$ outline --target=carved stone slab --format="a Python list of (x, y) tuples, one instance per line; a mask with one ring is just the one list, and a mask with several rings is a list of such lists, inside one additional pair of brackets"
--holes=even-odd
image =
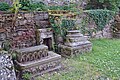
[(0, 52), (0, 80), (16, 80), (16, 75), (15, 74), (13, 62), (12, 63), (11, 57), (8, 53), (7, 55), (7, 52)]
[(44, 45), (41, 45), (37, 46), (31, 47), (20, 49), (15, 50), (15, 51), (17, 54), (17, 61), (21, 63), (23, 63), (37, 60), (45, 57), (48, 56), (48, 47)]
[(24, 73), (29, 72), (32, 76), (31, 77), (39, 76), (39, 75), (52, 71), (56, 70), (61, 68), (61, 56), (55, 53), (50, 51), (49, 53), (48, 51), (48, 56), (46, 58), (34, 61), (29, 62), (22, 64), (24, 63), (20, 63), (16, 61), (18, 68), (19, 66), (19, 71), (18, 69), (20, 76), (19, 74), (20, 79), (21, 77)]

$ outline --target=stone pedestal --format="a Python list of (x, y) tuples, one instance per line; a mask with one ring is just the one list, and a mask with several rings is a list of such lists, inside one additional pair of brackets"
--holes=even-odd
[(59, 44), (58, 48), (59, 46), (59, 51), (61, 55), (65, 56), (69, 56), (73, 57), (74, 55), (82, 53), (91, 51), (92, 50), (92, 46), (91, 42), (86, 39), (79, 31), (80, 30), (72, 30), (67, 32), (68, 34), (66, 36), (66, 42), (63, 44), (65, 45)]
[(23, 80), (21, 79), (24, 74), (29, 73), (33, 76), (30, 77), (33, 78), (36, 76), (52, 71), (56, 70), (61, 68), (61, 56), (53, 52), (49, 51), (48, 52), (48, 47), (44, 45), (39, 45), (41, 46), (36, 46), (22, 49), (16, 50), (14, 51), (17, 52), (17, 56), (18, 56), (17, 60), (14, 62), (18, 65), (16, 66), (18, 70), (18, 72), (19, 80)]

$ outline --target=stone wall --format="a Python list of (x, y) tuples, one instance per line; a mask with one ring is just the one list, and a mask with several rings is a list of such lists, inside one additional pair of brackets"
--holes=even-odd
[[(13, 22), (13, 20), (12, 20), (14, 16), (14, 14), (8, 13), (1, 13), (0, 16), (0, 41), (1, 43), (7, 40), (8, 40), (11, 45), (11, 48), (20, 48), (29, 47), (37, 45), (36, 42), (37, 44), (37, 40), (36, 36), (37, 38), (36, 30), (39, 29), (46, 29), (50, 30), (48, 29), (52, 27), (51, 26), (49, 20), (48, 12), (19, 12), (16, 18), (16, 22), (14, 28), (12, 24)], [(41, 35), (44, 36), (45, 38), (49, 38), (47, 36), (49, 36), (49, 32), (46, 31), (46, 33), (48, 33), (46, 37), (46, 35)], [(51, 31), (53, 30), (51, 29), (50, 29)]]
[[(77, 26), (78, 24), (81, 29), (80, 30), (83, 30), (84, 27), (84, 34), (85, 35), (92, 38), (112, 38), (113, 36), (112, 23), (114, 20), (112, 20), (107, 24), (105, 26), (102, 31), (97, 31), (97, 26), (93, 20), (89, 19), (88, 22), (84, 23), (86, 24), (83, 28), (82, 21), (82, 20), (86, 19), (86, 15), (84, 14), (82, 14), (82, 16), (81, 14), (77, 20)], [(83, 32), (83, 31), (80, 31), (82, 32)]]
[[(95, 23), (90, 23), (90, 25), (89, 23), (87, 27), (90, 32), (91, 30), (91, 37), (94, 38), (112, 38), (113, 37), (113, 33), (111, 28), (111, 24), (110, 23), (106, 25), (105, 26), (102, 31), (94, 31), (96, 30), (96, 26)], [(93, 31), (93, 32), (92, 33), (92, 31)]]
[(4, 14), (0, 14), (1, 18), (0, 16), (0, 23), (1, 25), (0, 29), (6, 30), (4, 32), (6, 36), (6, 39), (2, 41), (4, 41), (8, 40), (10, 44), (11, 48), (21, 48), (33, 46), (36, 44), (35, 37), (35, 32), (34, 28), (35, 30), (34, 26), (35, 28), (34, 24), (33, 17), (32, 13), (19, 13), (17, 17), (16, 16), (16, 21), (15, 26), (11, 25), (13, 24), (13, 20), (14, 14), (8, 13), (9, 14), (5, 13)]

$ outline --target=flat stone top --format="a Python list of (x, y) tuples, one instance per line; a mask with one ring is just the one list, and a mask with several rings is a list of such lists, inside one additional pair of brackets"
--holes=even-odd
[(68, 31), (68, 33), (79, 33), (81, 31), (77, 30), (72, 30)]
[(74, 38), (67, 38), (70, 40), (74, 40), (83, 41), (87, 41), (87, 39), (83, 37), (78, 37)]
[(42, 49), (48, 49), (48, 47), (44, 45), (38, 45), (40, 46), (36, 46), (27, 48), (19, 49), (15, 50), (16, 52), (21, 53), (27, 52), (31, 52)]
[(77, 38), (82, 37), (83, 37), (83, 34), (70, 34), (72, 35), (68, 34), (70, 35), (66, 35), (66, 37), (72, 37), (70, 38), (75, 37), (79, 37)]
[(82, 42), (77, 42), (69, 43), (65, 43), (66, 46), (75, 47), (84, 45), (88, 44), (92, 44), (91, 43), (90, 41), (80, 41)]

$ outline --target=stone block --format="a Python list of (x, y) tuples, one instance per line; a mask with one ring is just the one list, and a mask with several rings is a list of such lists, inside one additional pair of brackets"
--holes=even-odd
[(35, 21), (44, 20), (48, 19), (49, 17), (49, 16), (48, 12), (38, 12), (40, 11), (34, 13), (34, 17)]
[(16, 52), (17, 56), (17, 61), (21, 63), (24, 63), (32, 61), (38, 60), (47, 56), (48, 56), (48, 47), (44, 45), (40, 45), (38, 46), (30, 47), (21, 49), (13, 50)]
[(38, 29), (44, 28), (48, 28), (51, 27), (50, 22), (47, 20), (42, 20), (44, 21), (37, 20), (39, 21), (35, 21), (35, 25), (36, 25)]
[(49, 38), (53, 37), (53, 35), (52, 28), (46, 28), (44, 29), (39, 29), (37, 30), (39, 34), (40, 38), (44, 39), (45, 38)]
[(38, 46), (40, 44), (44, 44), (48, 46), (50, 50), (52, 49), (53, 39), (53, 35), (52, 28), (45, 28), (43, 29), (37, 29), (36, 34), (37, 32), (37, 40), (36, 38), (37, 42)]

